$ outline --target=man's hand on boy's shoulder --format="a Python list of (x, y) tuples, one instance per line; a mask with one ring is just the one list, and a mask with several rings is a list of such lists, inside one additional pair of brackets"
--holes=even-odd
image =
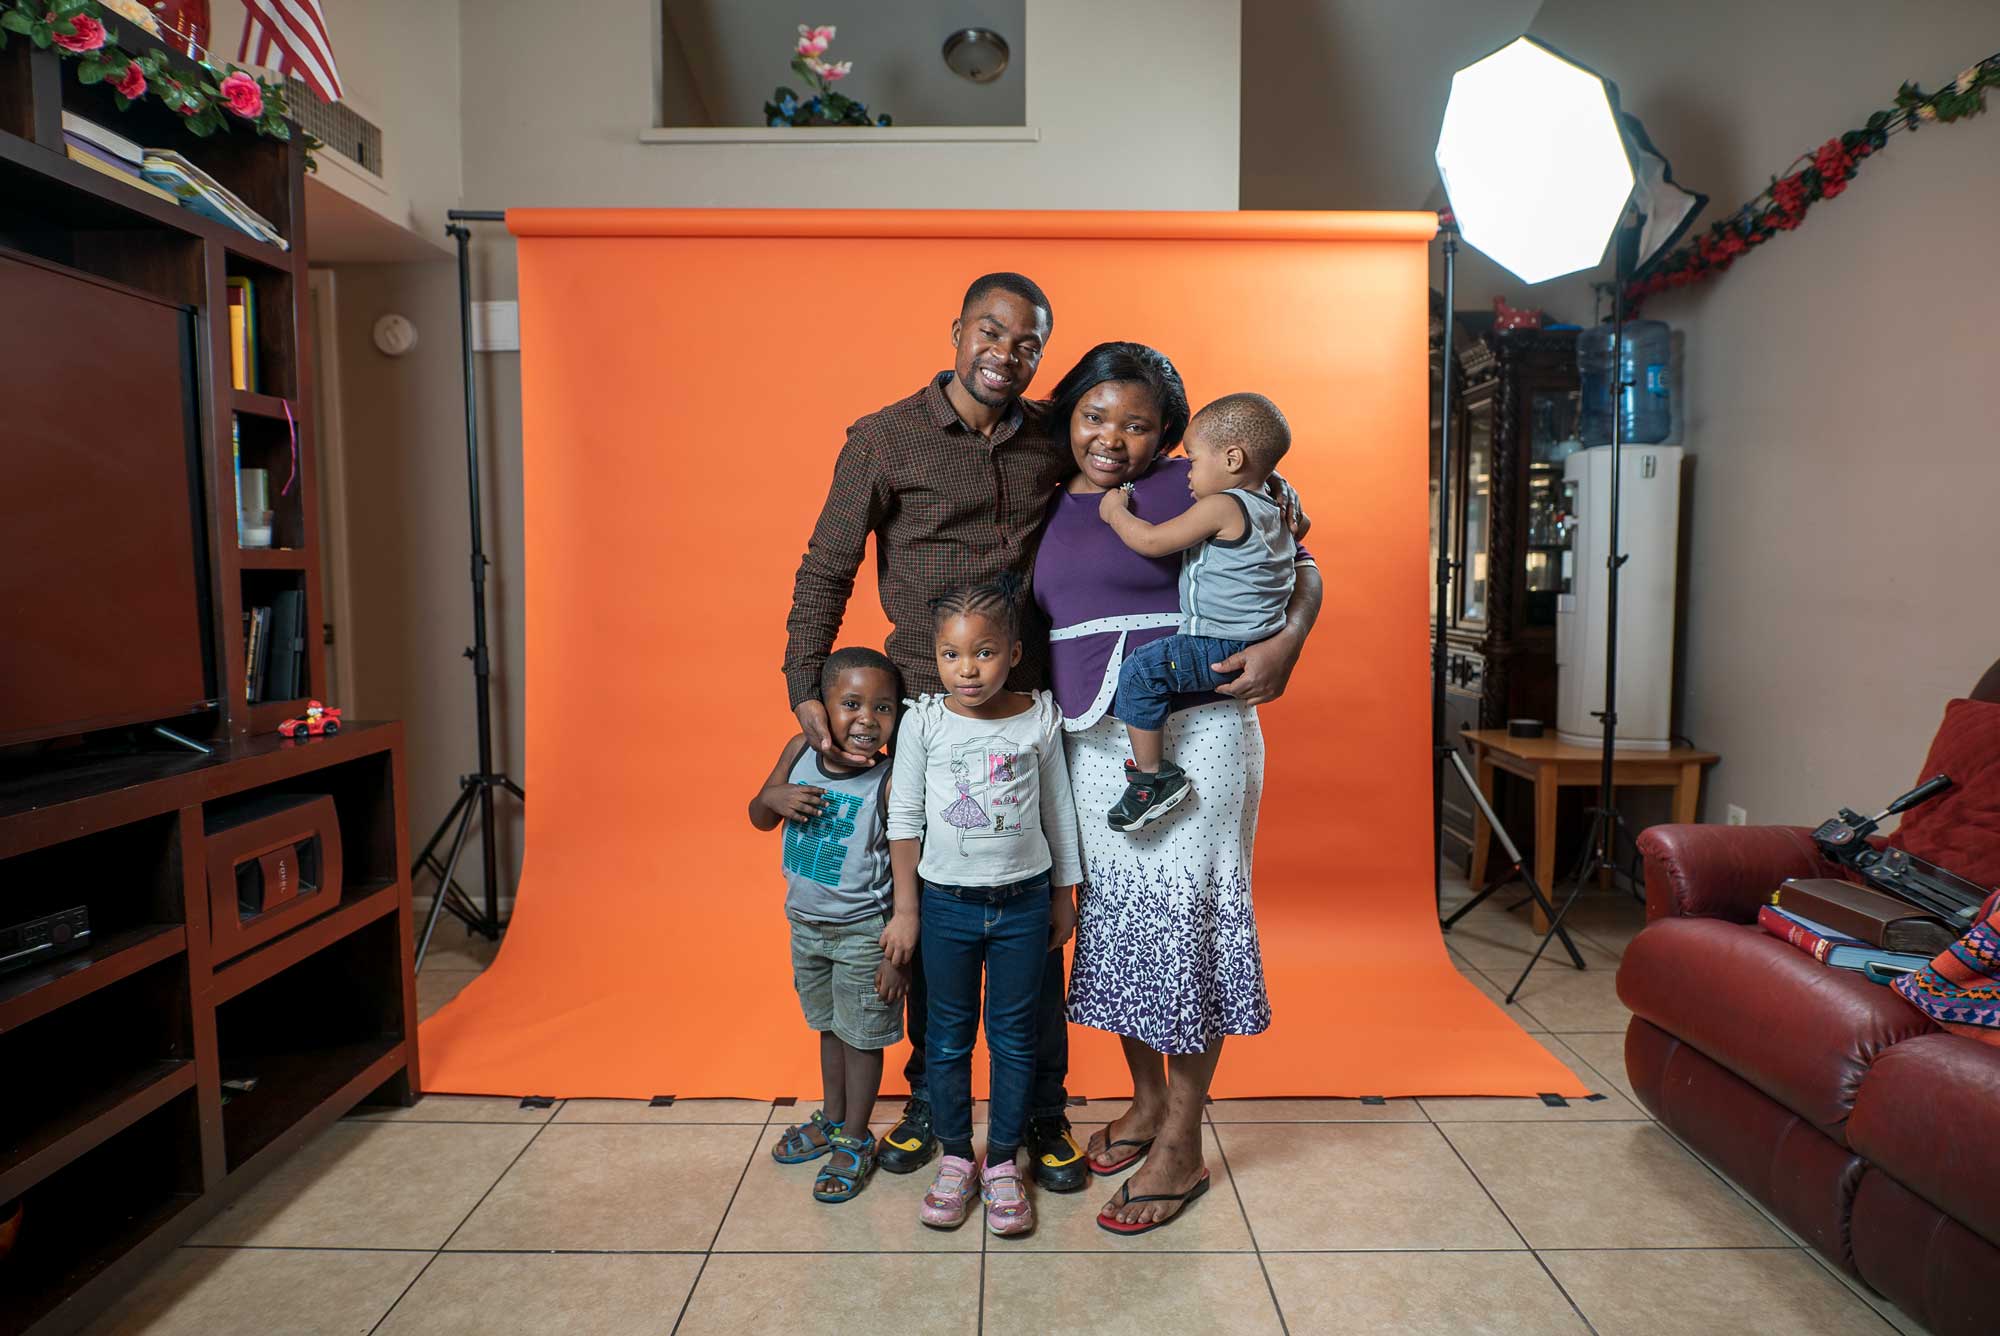
[(878, 966), (875, 976), (875, 988), (880, 999), (886, 1004), (893, 1005), (901, 1003), (908, 993), (909, 977), (907, 969), (892, 964), (886, 956)]
[(898, 916), (890, 919), (881, 936), (880, 943), (886, 962), (900, 969), (908, 965), (916, 950), (919, 933), (919, 926), (915, 917)]
[(875, 757), (862, 755), (836, 747), (831, 736), (829, 721), (824, 703), (818, 699), (807, 699), (795, 707), (795, 715), (808, 745), (823, 756), (855, 768), (870, 768), (877, 762)]

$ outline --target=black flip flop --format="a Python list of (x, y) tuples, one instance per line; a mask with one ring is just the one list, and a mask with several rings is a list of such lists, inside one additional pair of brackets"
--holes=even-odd
[(1124, 1171), (1146, 1155), (1155, 1141), (1155, 1136), (1141, 1139), (1122, 1139), (1115, 1141), (1108, 1141), (1103, 1149), (1108, 1152), (1118, 1147), (1134, 1147), (1133, 1152), (1114, 1165), (1099, 1165), (1091, 1155), (1086, 1153), (1085, 1159), (1093, 1173), (1102, 1176), (1110, 1176)]
[(1182, 1194), (1144, 1194), (1136, 1197), (1129, 1195), (1129, 1184), (1121, 1188), (1122, 1205), (1159, 1201), (1172, 1201), (1181, 1203), (1180, 1207), (1171, 1215), (1161, 1220), (1146, 1223), (1129, 1224), (1118, 1222), (1109, 1215), (1110, 1208), (1100, 1212), (1097, 1220), (1101, 1229), (1123, 1236), (1134, 1236), (1158, 1229), (1179, 1219), (1191, 1203), (1206, 1193), (1211, 1183), (1210, 1172), (1204, 1167), (1201, 1177), (1191, 1189)]

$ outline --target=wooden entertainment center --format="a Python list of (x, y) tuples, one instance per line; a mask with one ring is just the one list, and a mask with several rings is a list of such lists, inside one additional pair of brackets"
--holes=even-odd
[[(216, 704), (172, 725), (210, 748), (208, 755), (92, 738), (46, 745), (0, 760), (0, 926), (82, 904), (93, 932), (87, 949), (0, 975), (0, 1218), (19, 1200), (17, 1242), (0, 1261), (0, 1336), (74, 1330), (297, 1146), (362, 1101), (411, 1103), (419, 1084), (402, 725), (349, 723), (335, 736), (291, 739), (274, 731), (325, 687), (305, 234), (303, 144), (259, 137), (246, 126), (200, 140), (154, 99), (117, 111), (108, 86), (81, 84), (71, 63), (16, 36), (0, 54), (0, 256), (194, 311), (202, 523)], [(66, 157), (64, 110), (186, 157), (271, 221), (291, 243), (287, 252)], [(309, 810), (329, 824), (291, 898), (243, 909), (228, 858), (249, 823)], [(247, 691), (243, 612), (283, 591), (305, 600), (299, 698), (251, 703)], [(234, 389), (227, 308), (231, 278), (253, 280), (260, 392)], [(272, 470), (273, 547), (239, 546), (234, 470), (240, 464)], [(35, 626), (8, 628), (17, 651), (33, 652)], [(116, 409), (117, 368), (105, 367), (103, 409)], [(123, 24), (126, 47), (155, 45)], [(8, 396), (34, 391), (0, 374)]]

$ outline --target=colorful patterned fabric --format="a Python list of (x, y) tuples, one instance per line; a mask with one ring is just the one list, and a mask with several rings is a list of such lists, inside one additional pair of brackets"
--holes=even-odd
[(1957, 942), (1923, 968), (1895, 980), (1892, 986), (1910, 1003), (1947, 1030), (2000, 1046), (2000, 926), (1992, 916), (1978, 923)]

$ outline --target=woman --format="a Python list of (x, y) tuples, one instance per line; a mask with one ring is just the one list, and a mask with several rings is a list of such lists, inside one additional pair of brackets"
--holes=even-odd
[(1052, 421), (1067, 426), (1079, 473), (1052, 501), (1034, 570), (1035, 600), (1049, 620), (1052, 685), (1063, 713), (1085, 872), (1070, 992), (1071, 1021), (1119, 1033), (1135, 1087), (1130, 1110), (1089, 1140), (1092, 1168), (1112, 1174), (1144, 1155), (1146, 1162), (1105, 1206), (1099, 1223), (1116, 1233), (1138, 1233), (1164, 1225), (1208, 1186), (1200, 1135), (1203, 1108), (1225, 1035), (1260, 1033), (1270, 1022), (1250, 890), (1251, 861), (1265, 753), (1255, 705), (1280, 695), (1319, 607), (1320, 578), (1304, 552), (1286, 630), (1223, 665), (1243, 672), (1221, 695), (1179, 698), (1166, 730), (1166, 751), (1189, 772), (1195, 795), (1166, 820), (1133, 834), (1112, 831), (1103, 817), (1125, 786), (1126, 729), (1107, 713), (1125, 653), (1177, 630), (1179, 557), (1149, 558), (1133, 553), (1099, 517), (1100, 493), (1130, 483), (1136, 512), (1157, 524), (1190, 505), (1185, 458), (1168, 458), (1187, 427), (1190, 408), (1179, 375), (1164, 355), (1137, 343), (1108, 343), (1094, 347), (1056, 387)]

